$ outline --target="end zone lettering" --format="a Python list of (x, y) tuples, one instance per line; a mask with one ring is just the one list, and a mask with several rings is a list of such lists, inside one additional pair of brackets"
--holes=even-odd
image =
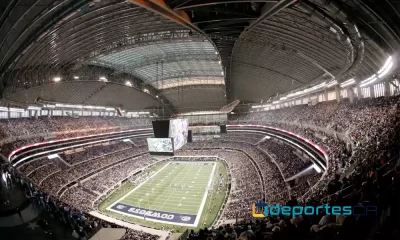
[(160, 222), (184, 224), (194, 224), (198, 215), (188, 214), (184, 214), (160, 211), (133, 206), (123, 203), (119, 202), (111, 206), (109, 210), (133, 217), (140, 218), (148, 220), (160, 221)]
[(148, 210), (137, 208), (136, 208), (133, 207), (128, 209), (128, 212), (143, 215), (146, 217), (152, 217), (157, 218), (166, 219), (170, 220), (174, 218), (174, 215), (172, 214), (168, 214), (164, 213), (162, 214), (159, 212), (155, 212)]

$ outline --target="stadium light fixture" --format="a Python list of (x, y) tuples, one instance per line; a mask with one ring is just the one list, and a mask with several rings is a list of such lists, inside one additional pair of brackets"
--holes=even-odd
[(58, 82), (61, 81), (61, 77), (54, 77), (53, 80), (54, 82)]
[(273, 105), (269, 104), (265, 104), (263, 105), (254, 105), (250, 108), (261, 108), (270, 107)]
[(315, 91), (313, 90), (318, 90), (318, 89), (326, 87), (327, 83), (326, 85), (326, 82), (323, 82), (319, 84), (305, 90), (306, 92)]
[(52, 108), (52, 109), (56, 108), (56, 105), (48, 104), (44, 105), (45, 108)]
[(154, 97), (159, 98), (159, 96), (157, 95)]
[(132, 83), (130, 81), (126, 81), (125, 84), (127, 86), (132, 87)]
[(75, 80), (79, 79), (79, 76), (75, 76), (73, 77)]
[(27, 109), (30, 110), (41, 110), (42, 108), (41, 107), (33, 106), (28, 106)]
[(345, 87), (349, 86), (356, 83), (355, 79), (353, 78), (351, 79), (350, 79), (340, 84), (340, 87), (344, 88)]
[(361, 86), (362, 88), (367, 86), (368, 85), (374, 82), (379, 78), (375, 77), (371, 79), (367, 82), (360, 84), (360, 88)]
[(9, 111), (12, 112), (25, 112), (25, 109), (17, 108), (9, 108)]
[(394, 63), (391, 56), (389, 56), (384, 65), (377, 73), (368, 78), (364, 80), (360, 83), (360, 87), (365, 87), (371, 84), (377, 80), (377, 79), (381, 79), (389, 73), (389, 72), (392, 68), (394, 64)]
[(375, 73), (374, 75), (373, 75), (366, 79), (360, 82), (360, 87), (364, 87), (369, 84), (372, 83), (377, 80), (377, 77)]
[(250, 108), (259, 108), (263, 107), (263, 105), (254, 105)]
[(83, 106), (83, 108), (88, 109), (105, 109), (105, 107), (103, 106)]
[(309, 93), (313, 91), (315, 91), (326, 87), (326, 82), (323, 82), (319, 84), (308, 88), (306, 89), (291, 93), (285, 96), (287, 98), (295, 97), (298, 96)]
[(145, 88), (142, 90), (147, 93), (149, 93), (149, 90)]
[(389, 66), (392, 62), (393, 64), (392, 59), (392, 58), (393, 57), (389, 56), (384, 65), (378, 72), (379, 75), (385, 71)]
[(108, 81), (107, 78), (106, 78), (103, 76), (98, 79), (101, 81), (107, 82)]
[(390, 71), (393, 66), (393, 62), (390, 62), (388, 66), (380, 73), (378, 72), (379, 75), (378, 78), (382, 78), (383, 77)]
[(335, 80), (330, 82), (329, 82), (326, 87), (329, 88), (334, 86), (338, 84), (337, 80)]

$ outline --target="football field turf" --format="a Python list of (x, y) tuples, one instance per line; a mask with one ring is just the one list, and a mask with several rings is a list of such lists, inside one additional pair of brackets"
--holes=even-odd
[(108, 210), (129, 216), (144, 219), (150, 221), (166, 223), (185, 226), (197, 226), (199, 222), (207, 197), (208, 190), (212, 189), (213, 183), (213, 178), (216, 166), (216, 162), (170, 162), (162, 168), (146, 181), (139, 185), (107, 208)]

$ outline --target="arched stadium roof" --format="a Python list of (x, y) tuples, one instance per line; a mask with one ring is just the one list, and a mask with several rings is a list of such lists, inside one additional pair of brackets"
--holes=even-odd
[(129, 110), (164, 108), (176, 113), (219, 109), (231, 100), (238, 99), (244, 102), (258, 102), (266, 100), (323, 82), (336, 81), (343, 82), (354, 77), (358, 82), (378, 72), (390, 55), (396, 60), (400, 39), (400, 4), (393, 0), (386, 0), (378, 4), (372, 0), (214, 0), (127, 0), (21, 0), (15, 1), (8, 0), (0, 2), (0, 72), (2, 100), (32, 105), (38, 98), (51, 102), (116, 106)]

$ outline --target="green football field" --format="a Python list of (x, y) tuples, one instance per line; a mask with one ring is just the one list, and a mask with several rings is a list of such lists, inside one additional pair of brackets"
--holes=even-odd
[(197, 226), (206, 202), (208, 192), (214, 184), (213, 178), (216, 167), (216, 162), (170, 162), (162, 168), (146, 181), (139, 185), (109, 206), (108, 210), (132, 217), (144, 219), (150, 221), (186, 226)]

